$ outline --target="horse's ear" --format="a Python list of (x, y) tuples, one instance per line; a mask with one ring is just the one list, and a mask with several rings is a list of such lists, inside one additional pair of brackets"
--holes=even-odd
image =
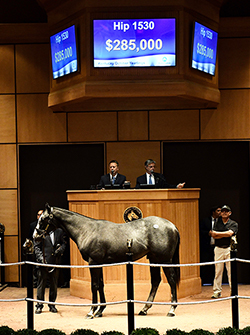
[(51, 208), (49, 204), (47, 202), (45, 205), (45, 211), (46, 209), (49, 213), (51, 210)]

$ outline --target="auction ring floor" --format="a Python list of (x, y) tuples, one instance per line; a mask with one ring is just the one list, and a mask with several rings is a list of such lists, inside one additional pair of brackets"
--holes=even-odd
[[(176, 310), (176, 316), (171, 318), (166, 316), (170, 306), (164, 305), (154, 305), (149, 311), (147, 316), (139, 316), (137, 315), (142, 306), (141, 304), (135, 304), (135, 328), (144, 327), (149, 327), (157, 329), (160, 334), (164, 334), (167, 329), (172, 329), (177, 328), (188, 332), (194, 329), (204, 329), (212, 332), (216, 332), (221, 328), (228, 327), (232, 327), (232, 321), (231, 300), (221, 301), (216, 301), (212, 303), (189, 305), (179, 305)], [(48, 306), (46, 304), (41, 314), (34, 314), (34, 329), (39, 331), (43, 329), (52, 328), (58, 329), (63, 331), (68, 335), (73, 331), (80, 328), (89, 329), (96, 331), (100, 334), (104, 331), (116, 330), (128, 334), (127, 304), (107, 306), (103, 314), (103, 318), (89, 319), (84, 318), (90, 308), (86, 307), (57, 306), (58, 312), (57, 314), (49, 312)], [(20, 302), (0, 302), (1, 313), (0, 314), (0, 325), (7, 325), (15, 330), (22, 329), (27, 327), (27, 304), (25, 300)], [(239, 299), (239, 329), (250, 326), (249, 312), (250, 300), (246, 299)], [(91, 301), (70, 295), (69, 288), (59, 288), (57, 302), (78, 304), (89, 303)], [(0, 292), (0, 299), (16, 299), (26, 297), (26, 288), (8, 287)], [(200, 294), (187, 297), (179, 300), (179, 302), (197, 302), (205, 300), (210, 300), (213, 292), (211, 286), (203, 286)], [(250, 285), (239, 285), (238, 290), (238, 294), (242, 296), (250, 296)], [(230, 296), (229, 285), (223, 285), (222, 297)], [(46, 300), (49, 295), (46, 288)], [(34, 297), (36, 297), (36, 289), (34, 289)]]

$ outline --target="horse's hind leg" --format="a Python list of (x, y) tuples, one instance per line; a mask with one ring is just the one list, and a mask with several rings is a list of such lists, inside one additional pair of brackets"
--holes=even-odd
[(171, 316), (171, 317), (175, 316), (175, 310), (177, 306), (177, 305), (173, 303), (177, 303), (177, 293), (176, 280), (176, 276), (174, 268), (168, 267), (163, 267), (163, 270), (166, 276), (171, 289), (171, 300), (172, 304), (168, 313), (167, 316)]
[[(98, 300), (97, 294), (99, 287), (99, 281), (100, 273), (102, 269), (100, 268), (90, 268), (91, 280), (92, 301), (92, 304), (97, 304)], [(95, 306), (91, 306), (91, 308), (86, 317), (87, 318), (89, 319), (94, 318), (95, 314), (95, 312), (97, 309), (97, 307)]]
[[(102, 267), (101, 270), (99, 280), (99, 287), (98, 291), (99, 289), (100, 302), (102, 303), (106, 303), (106, 301), (104, 291), (103, 273)], [(103, 311), (106, 307), (106, 305), (101, 305), (103, 306), (99, 306), (98, 310), (95, 312), (94, 316), (97, 317), (102, 317), (102, 313)]]
[[(153, 302), (157, 291), (160, 283), (161, 282), (160, 267), (150, 267), (151, 281), (151, 290), (148, 297), (147, 301), (149, 301)], [(147, 315), (147, 313), (148, 309), (152, 307), (152, 304), (148, 303), (146, 303), (143, 308), (139, 313), (139, 315)]]

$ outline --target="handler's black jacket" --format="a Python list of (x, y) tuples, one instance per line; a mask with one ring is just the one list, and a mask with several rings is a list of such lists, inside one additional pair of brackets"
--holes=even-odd
[[(66, 247), (66, 235), (62, 229), (61, 228), (57, 228), (54, 232), (54, 243), (53, 245), (49, 235), (45, 235), (47, 236), (39, 242), (35, 241), (34, 242), (34, 250), (37, 262), (42, 263), (52, 264), (56, 264), (58, 260), (59, 256), (63, 255), (64, 252)], [(55, 254), (56, 248), (59, 243), (60, 247), (59, 253)]]

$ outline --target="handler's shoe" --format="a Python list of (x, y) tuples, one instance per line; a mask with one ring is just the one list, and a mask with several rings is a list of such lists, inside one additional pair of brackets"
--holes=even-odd
[(49, 307), (49, 311), (53, 313), (57, 313), (58, 311), (54, 305)]
[(214, 293), (211, 298), (216, 299), (220, 298), (221, 294), (222, 293), (217, 292), (219, 293)]
[(38, 306), (37, 305), (35, 312), (35, 314), (41, 314), (42, 312), (42, 308), (44, 307)]

